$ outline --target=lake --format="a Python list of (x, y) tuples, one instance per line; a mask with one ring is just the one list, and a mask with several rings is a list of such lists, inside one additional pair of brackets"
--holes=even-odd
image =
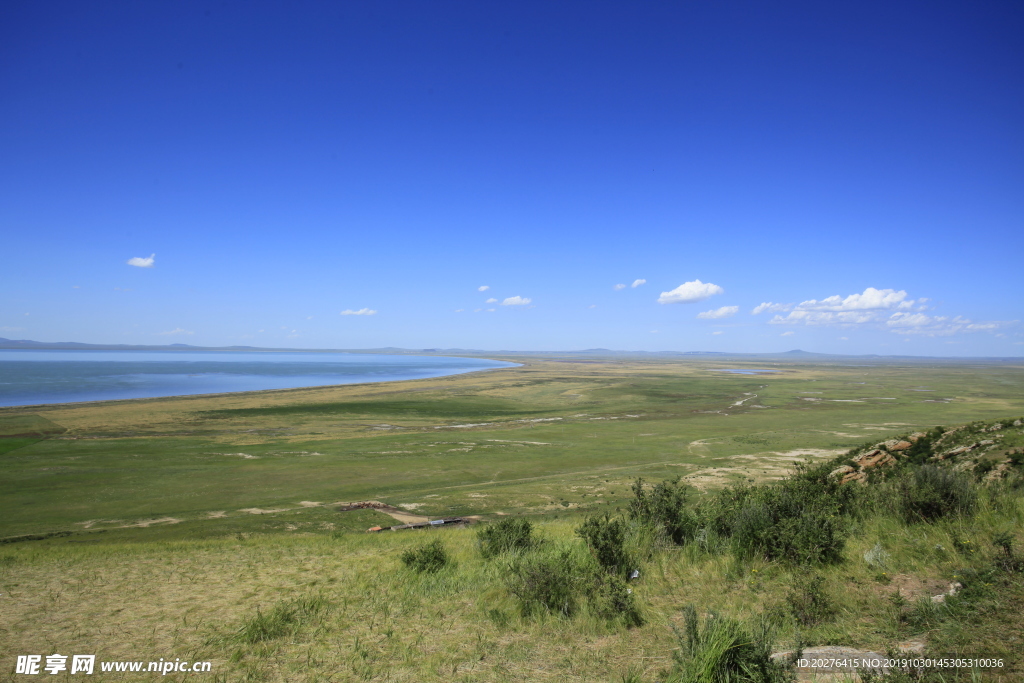
[(505, 367), (516, 367), (515, 363), (473, 358), (341, 353), (255, 352), (0, 350), (0, 406), (11, 406), (220, 393), (430, 378)]

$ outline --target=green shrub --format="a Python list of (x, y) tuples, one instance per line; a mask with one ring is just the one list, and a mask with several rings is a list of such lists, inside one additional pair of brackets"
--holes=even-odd
[(575, 532), (586, 541), (592, 552), (597, 563), (611, 573), (624, 574), (633, 569), (633, 561), (626, 547), (627, 535), (627, 528), (625, 522), (619, 518), (611, 519), (607, 514), (603, 517), (587, 517), (582, 525)]
[(833, 617), (836, 612), (833, 602), (824, 589), (825, 579), (815, 574), (807, 578), (797, 579), (787, 595), (787, 603), (791, 614), (801, 626), (806, 627), (814, 626)]
[(945, 431), (943, 427), (938, 426), (927, 432), (925, 436), (914, 442), (910, 448), (903, 452), (908, 461), (914, 464), (922, 464), (933, 455), (935, 443), (941, 438)]
[(667, 480), (655, 485), (649, 494), (643, 489), (643, 480), (638, 478), (632, 487), (634, 497), (629, 506), (630, 518), (650, 526), (663, 529), (670, 540), (677, 545), (683, 545), (693, 540), (699, 531), (700, 521), (698, 517), (687, 505), (687, 491), (679, 485), (679, 478)]
[(478, 531), (477, 536), (480, 552), (484, 558), (490, 558), (503, 553), (523, 551), (532, 547), (537, 541), (532, 535), (533, 526), (528, 520), (519, 518), (505, 518), (495, 524), (486, 526)]
[(637, 605), (631, 590), (623, 578), (616, 575), (608, 575), (600, 578), (594, 598), (597, 614), (607, 619), (620, 619), (627, 627), (642, 626), (645, 621)]
[(402, 562), (408, 567), (419, 572), (436, 572), (452, 562), (440, 539), (434, 539), (433, 541), (423, 544), (415, 548), (404, 551), (401, 556)]
[(969, 475), (933, 465), (925, 465), (903, 475), (898, 482), (895, 499), (898, 511), (907, 522), (930, 522), (952, 515), (972, 515), (977, 503), (977, 492)]
[(583, 565), (571, 548), (546, 553), (532, 553), (520, 557), (509, 566), (508, 584), (510, 592), (519, 599), (522, 616), (529, 616), (540, 613), (550, 613), (571, 616), (577, 612), (586, 592), (593, 584), (592, 571)]
[(669, 683), (780, 683), (794, 680), (788, 666), (770, 659), (772, 647), (770, 630), (763, 620), (754, 633), (747, 631), (739, 622), (713, 614), (708, 615), (701, 624), (694, 607), (690, 605), (684, 610), (685, 630), (681, 632), (673, 626), (680, 648), (672, 653), (677, 665), (669, 679)]

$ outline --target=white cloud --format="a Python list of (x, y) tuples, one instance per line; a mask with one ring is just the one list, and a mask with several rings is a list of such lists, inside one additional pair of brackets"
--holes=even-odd
[(757, 315), (765, 311), (770, 312), (789, 311), (793, 305), (791, 304), (784, 304), (769, 302), (763, 302), (754, 308), (750, 314)]
[(844, 336), (845, 337), (839, 337), (839, 340), (843, 340), (844, 341), (849, 340), (849, 338)]
[(530, 298), (526, 298), (516, 295), (518, 296), (509, 297), (505, 299), (501, 302), (501, 305), (506, 306), (517, 306), (526, 305), (530, 304), (532, 300)]
[(464, 312), (464, 309), (455, 309), (455, 312), (458, 313)]
[(490, 286), (486, 285), (483, 285), (478, 287), (478, 291), (482, 292), (486, 291), (490, 289)]
[(780, 336), (790, 336), (794, 335), (794, 333), (791, 329), (790, 331), (783, 332)]
[(4, 327), (0, 327), (0, 331), (7, 332), (17, 332), (22, 331), (25, 329), (20, 327), (6, 326), (2, 326)]
[(921, 302), (906, 298), (907, 291), (867, 287), (863, 293), (849, 295), (845, 297), (834, 295), (821, 300), (806, 300), (794, 306), (768, 303), (762, 304), (754, 309), (755, 314), (767, 310), (790, 310), (787, 316), (776, 315), (768, 323), (773, 324), (838, 325), (852, 325), (883, 322), (886, 312), (891, 311), (901, 312), (911, 310)]
[(355, 310), (347, 309), (341, 312), (340, 311), (340, 315), (348, 316), (349, 315), (365, 315), (367, 316), (374, 315), (378, 312), (372, 309), (366, 308), (361, 308), (363, 309)]
[(636, 288), (647, 283), (646, 279), (635, 279), (631, 286), (632, 288)]
[(625, 284), (620, 283), (613, 286), (613, 290), (618, 291), (620, 291), (626, 288)]
[(588, 306), (588, 308), (593, 309), (597, 308), (597, 306), (596, 304), (592, 304)]
[(1015, 324), (1020, 321), (991, 321), (976, 323), (967, 318), (959, 316), (951, 318), (944, 316), (930, 316), (919, 312), (915, 313), (895, 312), (885, 322), (887, 328), (891, 331), (898, 334), (913, 334), (929, 336), (948, 336), (961, 332), (993, 332)]
[(872, 287), (867, 287), (862, 294), (852, 294), (844, 298), (834, 295), (822, 300), (810, 300), (802, 302), (797, 306), (797, 310), (810, 310), (838, 312), (889, 309), (906, 310), (911, 308), (915, 302), (914, 300), (906, 300), (907, 292), (902, 290), (898, 291), (890, 289), (879, 290)]
[(160, 335), (191, 335), (195, 332), (185, 330), (179, 327), (172, 330), (158, 333)]
[(313, 316), (307, 316), (306, 320), (311, 320), (315, 317)]
[(719, 335), (723, 334), (723, 331), (719, 330), (712, 332), (713, 335)]
[(696, 318), (703, 319), (718, 319), (730, 317), (734, 315), (738, 312), (739, 308), (738, 306), (724, 306), (717, 309), (703, 312), (698, 314)]
[(498, 301), (498, 299), (492, 297), (486, 300), (485, 303), (491, 304), (492, 303), (497, 303)]
[(662, 292), (657, 302), (663, 304), (682, 303), (692, 303), (704, 300), (711, 296), (724, 293), (723, 288), (712, 283), (704, 283), (698, 279), (693, 281), (689, 281), (668, 292)]
[(155, 253), (148, 258), (134, 257), (128, 260), (127, 264), (132, 266), (139, 267), (148, 268), (153, 266), (155, 261)]
[(79, 285), (75, 285), (71, 287), (75, 289), (80, 289), (80, 286)]
[(492, 308), (490, 308), (485, 310), (488, 312), (496, 312), (496, 309)]

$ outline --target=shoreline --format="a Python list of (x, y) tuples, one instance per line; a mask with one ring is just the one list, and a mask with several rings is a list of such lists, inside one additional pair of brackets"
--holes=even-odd
[[(76, 408), (106, 404), (124, 405), (129, 402), (158, 402), (185, 399), (201, 399), (251, 396), (257, 394), (267, 395), (273, 393), (308, 391), (353, 386), (434, 380), (474, 373), (522, 367), (525, 363), (486, 358), (451, 356), (423, 356), (423, 358), (463, 358), (476, 361), (488, 361), (505, 365), (493, 367), (470, 368), (417, 377), (402, 376), (391, 379), (368, 379), (364, 377), (350, 382), (335, 382), (324, 384), (311, 384), (299, 386), (195, 393), (178, 393), (150, 396), (139, 396), (120, 398), (103, 398), (8, 405), (0, 405), (0, 414), (16, 412), (65, 408)], [(384, 354), (364, 354), (368, 355), (386, 355)]]

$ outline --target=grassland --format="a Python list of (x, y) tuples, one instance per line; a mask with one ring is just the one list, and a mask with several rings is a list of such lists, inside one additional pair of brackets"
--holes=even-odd
[[(398, 383), (0, 410), (1, 499), (0, 543), (0, 664), (13, 672), (13, 653), (94, 652), (106, 659), (210, 658), (222, 680), (565, 681), (614, 680), (631, 672), (649, 681), (670, 664), (675, 641), (670, 628), (685, 603), (736, 615), (781, 602), (798, 570), (784, 565), (664, 552), (653, 557), (638, 591), (647, 622), (632, 630), (593, 618), (524, 618), (518, 614), (497, 565), (479, 559), (473, 529), (439, 530), (455, 557), (455, 568), (431, 575), (409, 574), (397, 556), (423, 537), (419, 534), (364, 535), (359, 530), (392, 520), (374, 511), (337, 512), (331, 503), (374, 499), (430, 517), (528, 515), (551, 541), (570, 542), (582, 515), (624, 510), (636, 476), (652, 481), (679, 476), (706, 495), (730, 483), (778, 479), (801, 459), (826, 460), (858, 445), (936, 425), (1024, 416), (1024, 367), (1011, 365), (770, 363), (773, 374), (732, 375), (710, 361), (528, 362), (520, 368)], [(846, 549), (851, 562), (822, 572), (843, 616), (809, 633), (819, 642), (883, 648), (907, 635), (887, 614), (888, 588), (857, 558), (882, 540), (892, 555), (892, 573), (923, 591), (944, 582), (955, 558), (936, 559), (928, 549), (972, 536), (987, 546), (992, 534), (1024, 522), (1019, 505), (988, 501), (982, 514), (958, 526), (909, 527), (880, 519), (863, 524)], [(239, 642), (238, 630), (262, 613), (304, 598), (314, 604), (287, 637), (256, 643)], [(933, 638), (967, 642), (1011, 613), (1005, 605), (1024, 606), (1024, 590), (1011, 583), (976, 628), (957, 635), (948, 622), (934, 628)]]

